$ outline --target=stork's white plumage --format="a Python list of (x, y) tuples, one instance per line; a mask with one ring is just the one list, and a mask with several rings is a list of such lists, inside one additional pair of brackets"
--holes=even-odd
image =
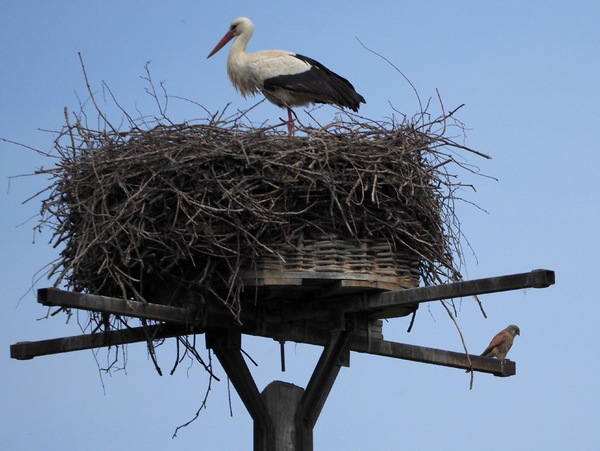
[(291, 108), (316, 103), (332, 104), (358, 111), (360, 103), (366, 103), (364, 98), (357, 92), (349, 81), (331, 71), (313, 59), (287, 51), (277, 50), (268, 50), (246, 53), (247, 45), (254, 31), (254, 25), (248, 18), (242, 17), (231, 22), (229, 30), (208, 56), (209, 58), (216, 53), (232, 39), (236, 38), (232, 45), (227, 61), (227, 73), (233, 85), (244, 97), (261, 93), (274, 104), (288, 110), (288, 134), (293, 135), (294, 126)]

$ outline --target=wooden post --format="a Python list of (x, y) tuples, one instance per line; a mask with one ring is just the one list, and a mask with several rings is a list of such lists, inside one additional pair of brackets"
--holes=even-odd
[[(300, 432), (296, 430), (295, 417), (305, 389), (292, 384), (280, 381), (273, 381), (263, 391), (261, 396), (272, 419), (275, 436), (275, 449), (278, 451), (302, 451), (297, 446), (297, 438)], [(263, 431), (255, 424), (254, 431), (255, 439), (255, 443), (265, 441), (262, 437)]]
[(308, 384), (306, 390), (288, 383), (276, 381), (268, 385), (260, 395), (252, 376), (240, 353), (241, 345), (241, 338), (238, 330), (207, 330), (207, 348), (212, 348), (254, 421), (254, 451), (313, 451), (313, 432), (315, 424), (342, 365), (349, 366), (349, 357), (348, 344), (350, 332), (345, 330), (334, 333), (325, 347)]

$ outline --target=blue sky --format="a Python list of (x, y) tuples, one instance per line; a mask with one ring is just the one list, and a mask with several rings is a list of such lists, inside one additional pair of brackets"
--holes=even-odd
[[(557, 271), (555, 287), (481, 296), (489, 318), (485, 320), (471, 299), (461, 301), (458, 320), (471, 352), (481, 352), (495, 333), (513, 322), (522, 328), (509, 358), (517, 362), (517, 376), (503, 379), (478, 373), (472, 391), (464, 371), (353, 353), (350, 368), (343, 367), (315, 429), (315, 449), (516, 449), (595, 449), (600, 408), (599, 358), (592, 348), (600, 339), (600, 310), (597, 291), (600, 210), (596, 191), (600, 161), (596, 132), (600, 118), (600, 6), (594, 1), (398, 2), (229, 2), (225, 5), (202, 2), (19, 2), (7, 1), (0, 4), (0, 137), (48, 152), (64, 122), (63, 107), (76, 111), (87, 95), (77, 53), (83, 54), (92, 87), (111, 118), (119, 124), (122, 115), (101, 92), (105, 81), (126, 111), (157, 114), (142, 77), (148, 60), (154, 80), (163, 81), (169, 94), (193, 100), (210, 110), (250, 108), (257, 100), (240, 98), (225, 76), (226, 49), (207, 61), (206, 57), (236, 16), (249, 16), (257, 28), (248, 50), (282, 48), (310, 56), (350, 80), (367, 101), (360, 113), (375, 120), (391, 116), (394, 108), (412, 117), (419, 109), (411, 86), (385, 62), (363, 48), (355, 38), (393, 62), (414, 84), (422, 99), (435, 98), (437, 88), (448, 110), (465, 103), (458, 116), (468, 127), (464, 144), (494, 157), (489, 161), (470, 156), (468, 160), (496, 179), (464, 177), (478, 189), (463, 195), (486, 211), (464, 204), (457, 208), (463, 230), (476, 255), (466, 248), (466, 278), (480, 278), (545, 268)], [(46, 235), (33, 235), (40, 200), (21, 203), (50, 183), (43, 176), (8, 178), (53, 165), (53, 160), (0, 140), (0, 246), (3, 313), (0, 323), (0, 345), (4, 348), (0, 376), (0, 436), (6, 450), (61, 449), (252, 449), (252, 421), (231, 387), (231, 418), (227, 382), (213, 383), (208, 404), (200, 419), (171, 439), (174, 428), (192, 418), (206, 391), (207, 377), (200, 365), (184, 365), (172, 376), (157, 376), (142, 344), (127, 347), (127, 368), (109, 375), (99, 373), (97, 361), (106, 365), (106, 353), (81, 352), (17, 361), (9, 359), (9, 344), (79, 334), (75, 317), (67, 325), (63, 316), (37, 321), (47, 313), (29, 289), (52, 285), (35, 275), (57, 256)], [(253, 370), (260, 390), (273, 380), (284, 380), (304, 387), (320, 353), (317, 348), (287, 344), (287, 372), (280, 373), (277, 343), (264, 339), (247, 339), (243, 345), (261, 365)], [(408, 319), (391, 320), (383, 326), (386, 339), (460, 352), (460, 339), (444, 310), (434, 302), (421, 308), (412, 333), (406, 334)], [(205, 113), (190, 103), (171, 98), (167, 113), (175, 123), (205, 117)], [(251, 120), (276, 122), (285, 112), (265, 102), (252, 111)], [(164, 369), (172, 366), (173, 344), (160, 349)], [(324, 106), (315, 113), (324, 122), (335, 118), (336, 109)], [(311, 121), (299, 108), (300, 120)]]

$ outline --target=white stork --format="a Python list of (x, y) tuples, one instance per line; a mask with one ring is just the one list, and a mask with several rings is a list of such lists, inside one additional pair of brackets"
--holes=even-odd
[(282, 108), (288, 108), (288, 130), (290, 137), (293, 133), (294, 125), (291, 108), (316, 103), (332, 104), (358, 111), (360, 103), (366, 103), (364, 98), (357, 92), (349, 81), (331, 71), (315, 60), (295, 53), (279, 50), (266, 50), (250, 53), (246, 52), (247, 45), (254, 32), (254, 26), (250, 19), (243, 17), (234, 20), (231, 24), (229, 30), (208, 56), (209, 58), (216, 53), (232, 39), (236, 38), (232, 45), (227, 61), (227, 73), (233, 85), (244, 97), (261, 92), (269, 101)]

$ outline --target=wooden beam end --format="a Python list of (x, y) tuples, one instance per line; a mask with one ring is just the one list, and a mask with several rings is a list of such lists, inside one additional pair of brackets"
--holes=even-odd
[(10, 346), (10, 357), (17, 360), (30, 360), (36, 356), (27, 352), (28, 346), (31, 342), (27, 341), (21, 341), (23, 342), (18, 342)]

